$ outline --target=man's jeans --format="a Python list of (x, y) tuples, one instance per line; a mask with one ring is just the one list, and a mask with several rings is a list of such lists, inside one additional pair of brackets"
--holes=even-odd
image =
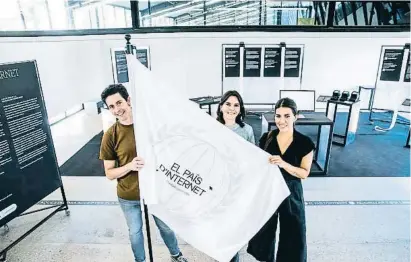
[[(142, 218), (142, 213), (140, 205), (140, 201), (134, 200), (126, 200), (119, 198), (120, 206), (125, 216), (129, 230), (129, 235), (132, 249), (136, 262), (145, 262), (145, 254), (143, 234), (142, 229), (143, 225)], [(154, 220), (167, 247), (169, 251), (172, 256), (178, 255), (180, 252), (175, 234), (166, 224), (159, 219), (154, 216)]]

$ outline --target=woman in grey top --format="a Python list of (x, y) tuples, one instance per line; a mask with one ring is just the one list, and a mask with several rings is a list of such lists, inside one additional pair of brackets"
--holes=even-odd
[(217, 110), (217, 120), (251, 143), (255, 144), (255, 139), (253, 129), (251, 126), (243, 122), (245, 117), (245, 110), (242, 98), (240, 94), (236, 90), (232, 90), (226, 92), (222, 97)]
[[(217, 110), (217, 120), (236, 133), (251, 143), (255, 144), (255, 139), (253, 129), (251, 126), (243, 122), (245, 117), (245, 110), (243, 102), (241, 95), (236, 91), (232, 90), (226, 92), (222, 97)], [(229, 262), (239, 262), (239, 255), (238, 252)]]

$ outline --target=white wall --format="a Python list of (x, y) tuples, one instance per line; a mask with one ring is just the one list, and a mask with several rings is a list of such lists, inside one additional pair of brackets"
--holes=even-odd
[[(334, 89), (353, 90), (359, 85), (375, 85), (381, 45), (403, 45), (409, 41), (410, 33), (288, 33), (240, 32), (238, 33), (195, 33), (149, 34), (132, 35), (132, 44), (150, 46), (152, 71), (158, 71), (173, 88), (179, 88), (190, 97), (221, 94), (222, 54), (222, 44), (236, 44), (241, 41), (247, 44), (276, 44), (283, 42), (290, 44), (305, 44), (305, 55), (303, 60), (302, 89), (315, 89), (318, 95), (330, 95)], [(0, 63), (33, 59), (37, 60), (49, 115), (52, 116), (64, 111), (74, 105), (93, 99), (98, 99), (102, 89), (113, 81), (110, 53), (110, 48), (125, 46), (124, 35), (105, 35), (103, 36), (54, 37), (20, 38), (0, 38)]]
[(65, 111), (71, 107), (96, 96), (96, 88), (107, 84), (107, 80), (105, 76), (110, 69), (103, 65), (105, 50), (100, 47), (100, 41), (84, 41), (78, 40), (64, 41), (64, 38), (40, 38), (22, 39), (14, 38), (12, 39), (0, 39), (0, 63), (18, 61), (33, 60), (37, 61), (40, 78), (48, 112), (49, 118)]
[(102, 131), (103, 120), (101, 114), (99, 115), (96, 111), (93, 113), (84, 110), (50, 127), (54, 146), (58, 163), (60, 167), (86, 144), (96, 135)]

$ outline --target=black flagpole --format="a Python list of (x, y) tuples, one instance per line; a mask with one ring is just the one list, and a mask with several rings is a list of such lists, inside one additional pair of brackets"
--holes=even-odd
[[(143, 203), (144, 209), (145, 218), (146, 226), (147, 241), (148, 245), (149, 252), (150, 262), (153, 262), (153, 256), (151, 240), (150, 227), (149, 222), (148, 209), (146, 204), (144, 204), (144, 200), (142, 198), (141, 202)], [(135, 45), (134, 47), (130, 42), (131, 36), (128, 34), (124, 36), (127, 42), (126, 45), (126, 54), (134, 54)]]

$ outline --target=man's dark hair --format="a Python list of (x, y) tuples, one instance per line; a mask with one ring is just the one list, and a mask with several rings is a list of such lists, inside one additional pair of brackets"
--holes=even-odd
[(118, 93), (127, 101), (127, 100), (129, 96), (127, 89), (121, 84), (112, 84), (110, 85), (104, 89), (104, 90), (101, 94), (101, 99), (107, 106), (106, 101), (107, 97), (115, 94)]
[(243, 101), (241, 96), (238, 92), (234, 90), (229, 90), (231, 91), (227, 91), (222, 97), (217, 109), (217, 119), (220, 123), (225, 124), (224, 118), (223, 117), (223, 113), (221, 112), (221, 108), (224, 103), (232, 96), (234, 96), (238, 99), (240, 107), (240, 111), (238, 115), (235, 120), (236, 123), (240, 125), (240, 127), (244, 127), (244, 121), (243, 123), (246, 113), (245, 115), (245, 110)]

